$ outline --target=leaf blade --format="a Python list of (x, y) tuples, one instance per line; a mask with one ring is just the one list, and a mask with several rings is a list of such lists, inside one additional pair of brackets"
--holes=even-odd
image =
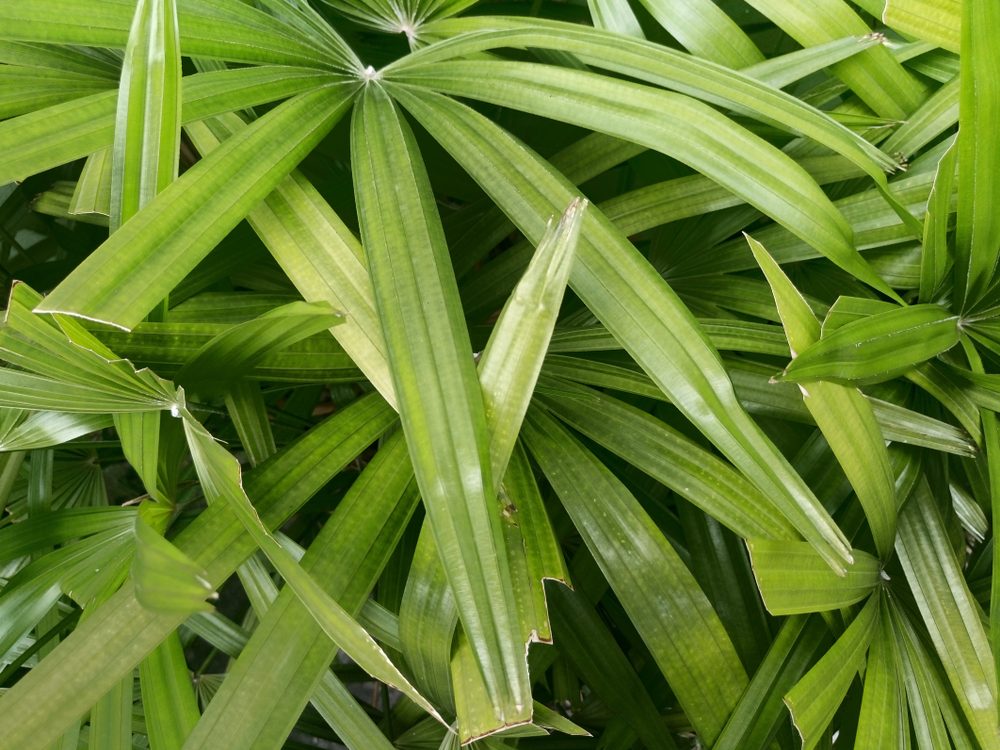
[[(39, 312), (62, 312), (129, 328), (134, 327), (256, 203), (270, 192), (333, 126), (345, 112), (352, 98), (349, 88), (321, 88), (285, 102), (229, 141), (175, 182), (84, 261), (39, 305)], [(233, 170), (245, 169), (245, 180), (232, 181)], [(123, 256), (130, 261), (123, 266)]]
[[(415, 473), (450, 584), (458, 603), (462, 623), (483, 674), (499, 726), (522, 724), (530, 719), (531, 703), (523, 643), (519, 642), (510, 570), (503, 551), (499, 515), (494, 513), (485, 413), (479, 384), (438, 217), (430, 199), (429, 183), (412, 135), (390, 98), (380, 87), (368, 85), (361, 97), (352, 122), (352, 152), (360, 221), (401, 415)], [(391, 251), (398, 246), (411, 248), (408, 257)]]
[(173, 181), (177, 177), (179, 164), (181, 112), (181, 59), (175, 0), (143, 0), (137, 4), (126, 48), (119, 90), (112, 161), (110, 228), (113, 232)]

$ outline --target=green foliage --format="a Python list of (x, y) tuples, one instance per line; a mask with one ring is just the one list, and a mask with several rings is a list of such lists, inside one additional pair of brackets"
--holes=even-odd
[(1000, 748), (997, 675), (1000, 658), (1000, 551), (992, 531), (1000, 510), (1000, 150), (993, 135), (1000, 99), (996, 4), (982, 0), (747, 0), (101, 0), (22, 0), (0, 3), (0, 274), (7, 302), (0, 330), (0, 749), (238, 750), (291, 747), (747, 750)]

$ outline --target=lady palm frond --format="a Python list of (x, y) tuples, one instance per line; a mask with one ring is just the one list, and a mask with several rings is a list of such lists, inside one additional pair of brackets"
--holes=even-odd
[(631, 0), (477, 2), (473, 0), (110, 0), (97, 6), (58, 0), (0, 3), (0, 270), (9, 294), (0, 347), (0, 749), (153, 747), (539, 748), (997, 748), (998, 554), (991, 527), (1000, 491), (997, 149), (989, 134), (1000, 92), (992, 43), (1000, 11), (983, 2), (810, 3)]

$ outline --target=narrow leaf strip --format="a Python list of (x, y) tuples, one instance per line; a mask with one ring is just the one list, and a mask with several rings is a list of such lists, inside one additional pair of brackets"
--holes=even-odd
[(454, 710), (456, 697), (451, 678), (452, 649), (458, 618), (458, 610), (436, 547), (429, 522), (425, 519), (413, 554), (399, 610), (401, 649), (416, 683), (432, 699), (445, 710)]
[[(855, 743), (857, 747), (882, 748), (886, 750), (904, 750), (909, 747), (909, 737), (910, 731), (906, 706), (906, 693), (904, 683), (898, 667), (899, 659), (896, 649), (890, 614), (883, 609), (875, 632), (870, 645), (865, 673), (864, 688)], [(881, 607), (887, 606), (884, 599)]]
[[(891, 617), (892, 633), (900, 678), (905, 689), (909, 716), (912, 720), (912, 731), (916, 738), (916, 747), (920, 750), (932, 750), (949, 745), (948, 733), (942, 714), (942, 707), (951, 701), (939, 663), (929, 653), (923, 643), (923, 635), (917, 631), (913, 623), (894, 598), (888, 598), (882, 613)], [(962, 744), (956, 734), (956, 745), (960, 747), (978, 747), (978, 743), (970, 741)], [(963, 726), (961, 733), (966, 736), (970, 730), (966, 722), (958, 720)]]
[(527, 583), (527, 589), (518, 590), (518, 604), (523, 634), (526, 641), (552, 643), (544, 581), (553, 581), (569, 585), (569, 575), (558, 541), (550, 521), (531, 466), (523, 446), (519, 442), (515, 447), (501, 488), (501, 515), (504, 519), (505, 537), (513, 540), (508, 543), (508, 549), (517, 544), (522, 545), (523, 574), (515, 580), (515, 585)]
[(224, 501), (232, 510), (243, 526), (314, 617), (325, 633), (368, 673), (404, 693), (431, 715), (441, 720), (435, 709), (405, 678), (361, 626), (301, 568), (295, 558), (279, 544), (264, 525), (243, 489), (238, 462), (185, 409), (181, 415), (199, 480), (210, 502)]
[(810, 750), (817, 746), (844, 698), (852, 682), (862, 668), (869, 643), (876, 632), (879, 615), (879, 595), (871, 597), (858, 615), (833, 646), (785, 697), (785, 702), (791, 712), (794, 724), (802, 739), (803, 750)]
[(177, 178), (180, 146), (181, 104), (181, 57), (175, 0), (141, 0), (137, 3), (124, 58), (117, 107), (113, 153), (110, 228), (113, 232)]
[(952, 212), (952, 199), (956, 168), (957, 146), (953, 143), (939, 161), (924, 220), (924, 228), (920, 270), (919, 300), (923, 302), (933, 302), (935, 295), (944, 281), (951, 261), (948, 243), (949, 219)]
[(697, 732), (708, 744), (713, 742), (746, 685), (747, 677), (725, 628), (689, 570), (648, 515), (621, 482), (562, 426), (542, 410), (533, 409), (525, 422), (525, 434), (528, 445), (647, 646)]
[(530, 265), (502, 311), (481, 357), (478, 372), (483, 394), (486, 419), (491, 428), (490, 441), (491, 475), (498, 478), (504, 473), (541, 368), (556, 321), (573, 262), (587, 201), (575, 198), (556, 224), (551, 224), (539, 243)]
[(98, 214), (109, 217), (111, 209), (111, 180), (112, 154), (110, 148), (103, 148), (88, 157), (77, 183), (69, 207), (69, 214), (78, 215)]
[(182, 747), (188, 735), (199, 719), (199, 712), (192, 683), (179, 634), (175, 631), (140, 664), (139, 673), (144, 717), (151, 748), (170, 750)]
[(827, 628), (819, 616), (794, 616), (784, 620), (763, 661), (754, 674), (749, 685), (729, 718), (712, 750), (764, 750), (782, 723), (787, 724), (787, 711), (782, 699), (786, 692), (793, 687), (824, 650)]
[(167, 506), (172, 505), (174, 500), (161, 491), (159, 475), (161, 411), (119, 413), (114, 415), (114, 422), (126, 459), (139, 476), (151, 498)]
[(693, 54), (722, 64), (732, 68), (740, 68), (761, 61), (763, 56), (752, 40), (724, 10), (711, 0), (684, 0), (680, 3), (669, 0), (641, 0), (644, 7), (668, 32)]
[[(895, 533), (896, 501), (893, 476), (884, 437), (869, 402), (858, 390), (833, 383), (817, 382), (802, 391), (804, 402), (826, 439), (855, 490), (867, 516), (878, 551), (883, 558), (891, 554)], [(793, 354), (807, 350), (820, 338), (820, 326), (807, 303), (763, 246), (747, 235), (747, 241), (770, 286)]]
[(1000, 220), (995, 209), (1000, 203), (1000, 151), (992, 142), (993, 129), (1000, 116), (1000, 57), (996, 53), (995, 31), (1000, 25), (1000, 4), (978, 0), (968, 0), (962, 3), (959, 132), (957, 139), (958, 187), (958, 208), (955, 239), (955, 299), (957, 308), (964, 310), (976, 304), (993, 281), (1000, 252)]

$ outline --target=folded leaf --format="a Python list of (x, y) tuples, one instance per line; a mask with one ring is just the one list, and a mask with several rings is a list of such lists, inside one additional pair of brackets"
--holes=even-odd
[(871, 594), (880, 581), (880, 564), (876, 558), (860, 550), (852, 551), (855, 561), (849, 568), (845, 576), (836, 576), (808, 544), (802, 542), (757, 540), (747, 541), (755, 578), (768, 611), (775, 615), (789, 615), (825, 611), (843, 608), (862, 600)]
[(189, 613), (213, 610), (205, 599), (218, 597), (211, 584), (206, 578), (206, 571), (149, 525), (139, 514), (135, 520), (136, 553), (132, 568), (132, 578), (134, 582), (137, 600), (146, 608), (159, 613)]
[(136, 7), (126, 48), (117, 104), (111, 187), (110, 228), (114, 231), (174, 180), (178, 174), (181, 114), (181, 57), (175, 0), (140, 0)]
[(956, 142), (958, 202), (955, 235), (954, 295), (957, 309), (965, 310), (978, 303), (994, 280), (1000, 251), (1000, 221), (994, 208), (1000, 201), (1000, 150), (991, 146), (989, 133), (1000, 114), (1000, 58), (996, 55), (994, 31), (1000, 23), (1000, 6), (990, 2), (963, 2), (961, 29), (961, 88), (958, 137)]

